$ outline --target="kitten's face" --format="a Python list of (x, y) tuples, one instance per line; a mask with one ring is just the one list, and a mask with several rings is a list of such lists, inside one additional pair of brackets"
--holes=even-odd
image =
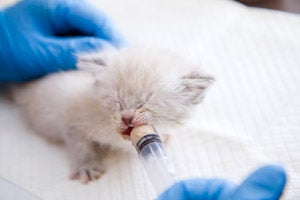
[(93, 63), (101, 63), (102, 66), (96, 66), (102, 68), (100, 72), (96, 72), (97, 81), (95, 84), (96, 91), (95, 95), (99, 101), (100, 106), (103, 112), (110, 119), (108, 126), (112, 127), (125, 139), (129, 138), (132, 128), (143, 124), (160, 125), (168, 126), (179, 122), (186, 117), (194, 105), (200, 103), (206, 89), (213, 81), (211, 77), (202, 75), (193, 68), (174, 55), (164, 51), (154, 52), (145, 50), (141, 51), (130, 50), (130, 51), (123, 50), (123, 51), (106, 55), (105, 59), (102, 54), (96, 55), (89, 61)]

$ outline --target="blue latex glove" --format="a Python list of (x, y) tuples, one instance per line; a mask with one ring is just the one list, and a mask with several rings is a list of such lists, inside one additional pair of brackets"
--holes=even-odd
[(174, 185), (162, 194), (157, 200), (278, 200), (282, 192), (286, 182), (286, 176), (285, 172), (281, 167), (277, 166), (264, 166), (251, 174), (239, 185), (235, 185), (235, 184), (226, 180), (220, 179), (192, 179), (179, 182)]
[(83, 0), (23, 0), (10, 7), (0, 10), (0, 81), (20, 81), (27, 80), (41, 76), (45, 74), (62, 70), (75, 69), (76, 55), (79, 52), (100, 49), (109, 44), (118, 47), (122, 45), (124, 40), (119, 32), (117, 31), (112, 22), (101, 10), (96, 9)]

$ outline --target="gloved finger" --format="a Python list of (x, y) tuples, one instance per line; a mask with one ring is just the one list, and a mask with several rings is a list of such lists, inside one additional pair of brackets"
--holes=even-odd
[(74, 37), (70, 38), (62, 38), (49, 41), (47, 51), (43, 55), (44, 63), (48, 63), (48, 68), (44, 70), (48, 72), (54, 72), (64, 70), (75, 69), (77, 55), (82, 52), (94, 52), (99, 50), (105, 48), (111, 47), (111, 45), (104, 40), (92, 37)]
[[(0, 68), (0, 81), (14, 81), (16, 82), (29, 80), (40, 77), (49, 73), (56, 72), (64, 70), (76, 69), (77, 55), (82, 52), (94, 52), (103, 48), (108, 48), (112, 46), (109, 43), (101, 39), (96, 38), (92, 37), (73, 37), (71, 38), (59, 38), (61, 39), (45, 38), (41, 39), (39, 42), (33, 43), (34, 47), (28, 46), (28, 52), (24, 51), (23, 57), (33, 58), (35, 59), (21, 60), (16, 60), (21, 63), (16, 65), (12, 67), (4, 67)], [(47, 42), (47, 46), (43, 45)], [(24, 64), (27, 67), (23, 67)]]
[(257, 170), (250, 175), (245, 179), (242, 183), (234, 192), (231, 198), (235, 200), (241, 199), (254, 200), (263, 200), (261, 199), (275, 200), (279, 199), (286, 183), (286, 175), (284, 169), (279, 166), (269, 165), (270, 166), (265, 166)]
[(87, 1), (77, 0), (65, 0), (64, 4), (59, 4), (56, 8), (52, 14), (52, 19), (56, 32), (62, 34), (66, 32), (74, 31), (78, 31), (90, 36), (98, 37), (109, 42), (115, 46), (118, 47), (122, 46), (125, 42), (125, 40), (121, 33), (119, 32), (114, 24), (110, 18), (101, 10), (89, 5)]
[(233, 187), (234, 189), (234, 184), (228, 181), (221, 179), (189, 179), (191, 180), (187, 180), (179, 182), (169, 188), (169, 189), (159, 196), (158, 200), (200, 200), (198, 199), (205, 200), (218, 200), (220, 196), (222, 196), (224, 192), (228, 192), (232, 190)]

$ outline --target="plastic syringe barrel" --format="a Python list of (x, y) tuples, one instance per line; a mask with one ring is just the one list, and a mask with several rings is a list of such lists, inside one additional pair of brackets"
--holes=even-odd
[(169, 161), (165, 153), (163, 145), (159, 135), (155, 134), (147, 134), (141, 138), (136, 144), (136, 148), (138, 152), (147, 173), (148, 177), (152, 183), (157, 193), (159, 194), (175, 183), (176, 179), (175, 178), (175, 172), (174, 168)]

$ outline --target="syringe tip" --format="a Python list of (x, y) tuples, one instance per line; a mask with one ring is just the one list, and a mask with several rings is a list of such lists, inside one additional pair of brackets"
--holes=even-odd
[(153, 126), (146, 124), (145, 125), (141, 125), (133, 128), (130, 135), (130, 138), (133, 146), (136, 146), (137, 142), (143, 137), (146, 135), (151, 134), (157, 134)]

